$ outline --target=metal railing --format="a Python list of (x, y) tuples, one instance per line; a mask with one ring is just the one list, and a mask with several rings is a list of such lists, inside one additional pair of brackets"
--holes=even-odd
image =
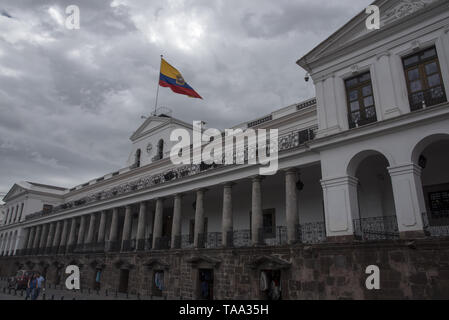
[(423, 225), (424, 231), (426, 236), (431, 237), (449, 237), (449, 215), (445, 215), (433, 216), (431, 220), (429, 220), (427, 213), (422, 213)]
[[(47, 211), (41, 211), (30, 214), (25, 217), (27, 221), (51, 215), (100, 201), (107, 200), (129, 193), (146, 189), (168, 182), (199, 174), (206, 171), (215, 169), (225, 166), (221, 164), (214, 164), (208, 165), (203, 163), (199, 165), (187, 165), (168, 170), (162, 173), (150, 175), (140, 179), (112, 187), (109, 189), (98, 192), (85, 197), (56, 206)], [(316, 125), (311, 127), (286, 133), (279, 136), (277, 141), (270, 142), (269, 149), (278, 148), (279, 153), (288, 150), (298, 148), (305, 144), (306, 142), (314, 140), (318, 126)], [(253, 149), (249, 151), (247, 145), (241, 150), (235, 150), (231, 151), (235, 163), (239, 163), (240, 158), (243, 158), (245, 164), (248, 160), (250, 154), (256, 154)], [(227, 152), (222, 156), (225, 158)]]
[(325, 222), (312, 222), (310, 223), (304, 223), (298, 226), (297, 227), (297, 236), (298, 240), (302, 243), (309, 244), (315, 244), (324, 242), (327, 240)]
[(397, 220), (396, 216), (395, 216), (376, 217), (372, 217), (357, 219), (353, 221), (354, 227), (354, 234), (356, 239), (364, 241), (391, 240), (399, 239), (399, 232)]
[(410, 94), (409, 97), (410, 107), (411, 111), (414, 111), (433, 106), (447, 101), (446, 93), (443, 87), (436, 87), (427, 90), (415, 93)]

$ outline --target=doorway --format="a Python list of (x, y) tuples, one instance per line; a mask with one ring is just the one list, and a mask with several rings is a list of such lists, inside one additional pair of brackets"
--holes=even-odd
[(261, 270), (260, 275), (260, 284), (261, 298), (264, 300), (282, 300), (281, 279), (281, 270)]
[(153, 275), (152, 288), (152, 295), (158, 297), (162, 297), (164, 288), (164, 271), (160, 270), (156, 270)]
[(102, 270), (100, 269), (96, 269), (94, 281), (94, 290), (100, 290), (101, 288), (101, 282)]
[(199, 269), (199, 299), (202, 300), (213, 300), (214, 277), (214, 273), (213, 269)]
[(119, 290), (117, 290), (121, 293), (127, 293), (128, 291), (129, 274), (129, 270), (125, 269), (121, 269), (120, 271), (119, 286)]

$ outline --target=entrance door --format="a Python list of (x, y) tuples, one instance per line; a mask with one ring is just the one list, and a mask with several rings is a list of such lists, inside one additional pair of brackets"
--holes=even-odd
[(282, 297), (281, 292), (281, 270), (262, 270), (260, 274), (260, 288), (262, 299), (267, 300), (281, 300)]
[(100, 290), (101, 288), (101, 280), (102, 270), (100, 269), (96, 269), (94, 283), (94, 289), (96, 290)]
[(152, 294), (153, 296), (162, 297), (164, 286), (164, 271), (160, 270), (156, 271), (155, 271), (153, 275), (153, 282), (152, 286), (153, 286)]
[(119, 292), (122, 293), (127, 293), (128, 291), (129, 272), (129, 270), (121, 269), (123, 270), (120, 270), (119, 289)]
[(199, 299), (202, 300), (213, 300), (214, 275), (213, 270), (211, 269), (199, 269)]

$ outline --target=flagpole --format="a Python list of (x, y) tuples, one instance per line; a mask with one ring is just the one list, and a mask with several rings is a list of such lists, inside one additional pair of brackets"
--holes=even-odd
[[(156, 114), (158, 102), (159, 86), (160, 88), (159, 82), (160, 78), (160, 74), (158, 75), (157, 88), (156, 99), (155, 103), (154, 112), (154, 116), (156, 116)], [(161, 59), (161, 63), (162, 65), (162, 61), (163, 55), (160, 55)]]

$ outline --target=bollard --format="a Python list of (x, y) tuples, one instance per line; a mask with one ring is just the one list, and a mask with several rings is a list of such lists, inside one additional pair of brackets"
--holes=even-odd
[(52, 294), (51, 299), (52, 300), (54, 300), (54, 294)]
[(75, 298), (74, 296), (72, 300), (76, 300), (76, 296)]
[(115, 294), (116, 299), (118, 297), (118, 293), (116, 289)]
[(23, 297), (23, 292), (24, 292), (22, 288), (20, 296)]
[(8, 289), (8, 294), (11, 294), (11, 288)]
[(15, 288), (14, 290), (14, 296), (18, 295), (17, 294), (17, 290)]
[(140, 297), (140, 293), (137, 293), (137, 299), (140, 300), (141, 300)]
[(108, 290), (106, 288), (105, 292), (105, 296), (108, 296)]
[(61, 300), (64, 300), (64, 296), (61, 296)]
[(46, 293), (43, 293), (42, 296), (42, 300), (46, 300)]

